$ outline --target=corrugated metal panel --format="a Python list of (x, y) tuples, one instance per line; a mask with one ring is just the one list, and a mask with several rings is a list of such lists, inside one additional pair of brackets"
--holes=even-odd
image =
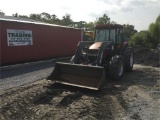
[[(55, 26), (41, 25), (29, 23), (25, 23), (6, 21), (1, 21), (1, 22), (3, 26), (1, 29), (2, 40), (2, 49), (1, 54), (2, 52), (2, 57), (1, 62), (2, 64), (19, 62), (24, 61), (29, 61), (45, 59), (50, 58), (66, 56), (70, 56), (74, 54), (78, 43), (81, 39), (81, 31), (78, 29), (66, 28)], [(32, 30), (33, 41), (33, 45), (29, 46), (8, 46), (7, 43), (7, 29), (27, 30)]]

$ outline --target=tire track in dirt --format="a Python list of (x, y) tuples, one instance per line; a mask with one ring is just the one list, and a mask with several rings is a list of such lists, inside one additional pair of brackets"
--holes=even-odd
[(116, 96), (110, 96), (110, 102), (111, 100), (110, 107), (110, 108), (112, 112), (112, 114), (115, 120), (118, 120), (120, 118), (125, 119), (129, 119), (127, 115), (126, 117), (126, 111), (123, 106), (123, 104), (121, 104), (120, 100), (119, 102), (119, 98), (118, 100)]
[[(108, 107), (110, 102), (99, 96), (101, 96), (102, 95), (98, 95), (100, 98), (98, 98), (97, 99), (97, 94), (95, 95), (90, 91), (77, 88), (73, 87), (70, 86), (70, 89), (66, 89), (67, 87), (56, 89), (50, 89), (53, 90), (62, 91), (58, 96), (54, 96), (47, 106), (46, 107), (46, 103), (41, 103), (41, 107), (40, 104), (36, 107), (32, 107), (34, 108), (32, 110), (36, 112), (36, 116), (38, 116), (37, 120), (38, 119), (43, 118), (56, 118), (63, 119), (67, 117), (67, 118), (76, 119), (80, 118), (85, 119), (112, 119), (112, 115), (110, 109), (110, 107)], [(101, 93), (101, 92), (94, 92), (96, 93), (102, 94)], [(52, 105), (52, 109), (51, 106), (48, 105)], [(52, 84), (51, 86), (53, 87)], [(57, 113), (59, 114), (54, 114)], [(62, 84), (61, 86), (63, 86)], [(45, 111), (44, 109), (45, 107)]]
[(67, 95), (61, 100), (57, 106), (59, 106), (63, 107), (67, 106), (72, 103), (74, 102), (82, 96), (81, 93), (77, 92), (72, 94)]
[(159, 108), (160, 104), (160, 101), (152, 98), (152, 96), (141, 88), (142, 87), (136, 86), (131, 86), (124, 94), (123, 96), (125, 96), (124, 98), (126, 102), (127, 100), (128, 106), (129, 113), (128, 111), (129, 116), (133, 117), (134, 119), (137, 115), (137, 117), (143, 119), (141, 120), (146, 119), (151, 119), (160, 118), (160, 106)]
[[(43, 83), (44, 84), (48, 84), (46, 80), (45, 81), (43, 80), (39, 81), (38, 81), (31, 85), (25, 86), (26, 87), (22, 86), (18, 88), (15, 88), (9, 89), (6, 91), (1, 92), (0, 94), (1, 100), (0, 100), (2, 104), (9, 101), (7, 100), (10, 100), (10, 102), (14, 101), (13, 97), (14, 98), (17, 99), (23, 95), (23, 97), (28, 95), (28, 93), (33, 93), (34, 95), (36, 91), (37, 94), (37, 89), (40, 89), (40, 86), (42, 90), (43, 88), (44, 87), (40, 85)], [(13, 99), (10, 99), (11, 98)]]
[[(45, 81), (41, 80), (43, 81), (38, 81), (37, 83), (32, 85), (32, 88), (30, 85), (26, 87), (18, 88), (19, 89), (14, 88), (8, 91), (1, 94), (1, 96), (3, 96), (0, 102), (1, 106), (1, 110), (0, 119), (27, 119), (26, 115), (27, 116), (30, 116), (35, 113), (31, 110), (27, 108), (33, 104), (30, 104), (34, 97), (41, 93), (45, 91), (45, 88), (44, 90), (42, 85), (41, 87), (42, 82), (45, 86), (46, 82), (46, 79)], [(41, 91), (37, 91), (38, 89), (42, 89)], [(7, 94), (4, 98), (4, 94), (7, 93)], [(13, 94), (12, 92), (13, 90)]]

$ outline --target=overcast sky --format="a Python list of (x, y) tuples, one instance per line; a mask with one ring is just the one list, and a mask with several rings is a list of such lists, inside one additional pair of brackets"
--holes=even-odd
[(76, 22), (81, 21), (92, 22), (96, 20), (96, 18), (103, 16), (103, 14), (107, 14), (111, 19), (111, 20), (116, 22), (120, 24), (130, 24), (135, 26), (135, 27), (138, 31), (143, 30), (147, 30), (149, 25), (151, 22), (155, 22), (156, 19), (160, 13), (160, 0), (25, 0), (27, 1), (21, 0), (0, 0), (0, 10), (2, 10), (6, 15), (10, 15), (17, 13), (21, 15), (29, 15), (32, 13), (39, 13), (46, 12), (50, 14), (56, 14), (59, 19), (60, 17), (60, 19), (67, 13), (71, 15), (72, 20)]

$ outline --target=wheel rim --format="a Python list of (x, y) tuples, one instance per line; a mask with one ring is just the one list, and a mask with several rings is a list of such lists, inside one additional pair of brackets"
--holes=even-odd
[(130, 60), (130, 66), (133, 66), (133, 53), (131, 53)]
[(121, 61), (119, 61), (117, 68), (118, 75), (121, 76), (123, 73), (123, 62)]

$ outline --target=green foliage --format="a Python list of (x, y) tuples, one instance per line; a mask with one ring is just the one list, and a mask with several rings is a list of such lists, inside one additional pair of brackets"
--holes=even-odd
[(159, 24), (160, 24), (160, 15), (159, 15), (156, 20), (156, 23)]
[(28, 16), (24, 15), (20, 15), (17, 13), (13, 14), (12, 16), (16, 17), (27, 18), (28, 18), (44, 22), (52, 24), (56, 24), (60, 25), (69, 26), (72, 24), (73, 20), (71, 19), (71, 15), (69, 14), (64, 15), (62, 18), (63, 19), (56, 18), (58, 17), (54, 14), (50, 15), (49, 13), (43, 12), (39, 14), (37, 14), (33, 13)]
[(71, 19), (71, 15), (70, 14), (66, 14), (66, 15), (62, 17), (61, 24), (61, 25), (68, 26), (71, 24), (72, 24), (73, 20)]
[(130, 45), (136, 45), (137, 47), (137, 45), (150, 48), (154, 48), (155, 44), (154, 46), (152, 39), (153, 41), (153, 39), (150, 34), (148, 30), (144, 30), (146, 31), (141, 31), (136, 33), (132, 36), (131, 37), (130, 41), (129, 42)]
[(42, 21), (41, 16), (41, 14), (36, 14), (32, 13), (34, 14), (30, 14), (30, 18), (36, 20)]
[(151, 23), (149, 26), (149, 32), (152, 38), (153, 46), (156, 47), (160, 42), (160, 14), (157, 18), (155, 23)]
[(75, 27), (79, 28), (84, 29), (86, 24), (88, 24), (84, 21), (79, 21), (78, 23), (77, 21), (77, 26)]
[(122, 25), (124, 26), (124, 33), (127, 38), (130, 39), (132, 35), (133, 36), (136, 32), (137, 34), (137, 30), (135, 30), (133, 25), (126, 24)]
[(156, 48), (157, 46), (160, 42), (160, 15), (159, 15), (156, 20), (156, 22), (150, 24), (149, 26), (149, 30), (143, 31), (139, 31), (141, 32), (136, 33), (132, 36), (131, 37), (130, 41), (129, 42), (130, 45), (138, 45), (150, 48)]
[(20, 15), (17, 17), (26, 18), (30, 18), (28, 16), (24, 15)]
[(50, 23), (51, 17), (51, 15), (45, 12), (44, 12), (40, 14), (41, 18), (40, 16), (41, 20), (41, 21), (45, 22)]
[(110, 20), (110, 16), (109, 18), (105, 13), (103, 16), (98, 18), (96, 22), (95, 20), (95, 24), (97, 25), (104, 24), (115, 24), (116, 22)]
[[(130, 45), (138, 45), (150, 48), (156, 48), (160, 41), (160, 14), (157, 18), (155, 23), (151, 23), (149, 26), (149, 30), (143, 31), (139, 31), (141, 32), (136, 33), (132, 36), (131, 37), (130, 41), (129, 42)], [(127, 31), (128, 33), (128, 30)]]
[(58, 18), (57, 17), (55, 14), (51, 14), (53, 15), (49, 15), (51, 16), (50, 21), (49, 23), (54, 24), (60, 24), (60, 19)]
[(140, 33), (137, 33), (132, 36), (131, 37), (129, 43), (131, 45), (138, 45), (142, 46), (142, 41)]
[(99, 24), (107, 24), (111, 23), (110, 19), (105, 13), (101, 18), (100, 16), (96, 22), (97, 26)]
[(159, 25), (155, 23), (151, 23), (149, 27), (149, 31), (152, 37), (154, 37), (156, 39), (160, 38), (159, 37), (159, 32), (160, 34), (159, 28), (160, 26)]
[(95, 27), (95, 23), (93, 22), (88, 22), (90, 23), (86, 23), (85, 27), (86, 31), (94, 31)]

